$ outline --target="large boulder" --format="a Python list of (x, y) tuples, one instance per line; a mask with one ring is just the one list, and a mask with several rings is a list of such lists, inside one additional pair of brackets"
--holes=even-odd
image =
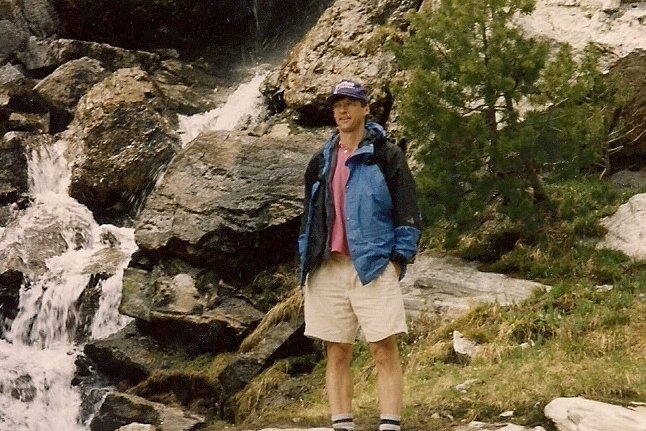
[(117, 223), (125, 218), (134, 216), (142, 202), (153, 187), (159, 174), (174, 155), (179, 147), (176, 116), (166, 107), (163, 95), (151, 80), (148, 74), (139, 68), (121, 69), (93, 87), (81, 98), (66, 138), (72, 141), (72, 146), (80, 147), (72, 165), (72, 176), (69, 191), (71, 196), (87, 206), (94, 214), (98, 221), (112, 221)]
[(181, 273), (171, 276), (162, 275), (158, 269), (149, 272), (133, 268), (125, 271), (122, 299), (119, 309), (120, 313), (139, 319), (141, 325), (146, 325), (156, 337), (179, 345), (191, 353), (232, 351), (237, 349), (243, 339), (262, 319), (263, 313), (243, 298), (225, 294), (225, 290), (211, 285), (202, 285), (189, 273)]
[(51, 115), (52, 132), (58, 132), (65, 129), (73, 117), (79, 100), (93, 85), (101, 81), (110, 74), (98, 60), (83, 57), (77, 60), (73, 60), (62, 65), (35, 86), (33, 91), (48, 105)]
[(331, 117), (326, 100), (335, 83), (342, 79), (356, 79), (362, 82), (371, 96), (371, 110), (375, 118), (383, 124), (393, 102), (389, 82), (396, 70), (394, 55), (383, 49), (383, 37), (378, 30), (381, 25), (405, 26), (403, 15), (409, 10), (418, 8), (422, 0), (381, 0), (369, 3), (358, 0), (338, 0), (326, 10), (316, 24), (291, 52), (285, 63), (268, 77), (264, 85), (263, 92), (278, 109), (285, 108), (297, 111), (301, 124), (314, 125), (331, 124)]
[(550, 287), (537, 282), (513, 278), (502, 274), (482, 272), (477, 269), (478, 263), (464, 261), (455, 257), (437, 256), (430, 252), (423, 252), (417, 256), (414, 263), (408, 266), (406, 275), (401, 284), (407, 315), (413, 318), (423, 316), (444, 319), (454, 319), (464, 314), (477, 305), (485, 303), (496, 303), (502, 305), (509, 305), (521, 302), (526, 299), (535, 291), (545, 291)]
[(296, 250), (292, 247), (276, 247), (276, 244), (295, 244), (302, 210), (303, 189), (302, 180), (305, 167), (315, 150), (322, 146), (324, 136), (315, 132), (283, 137), (278, 137), (271, 134), (257, 137), (235, 132), (212, 132), (201, 135), (190, 143), (170, 164), (158, 186), (146, 202), (135, 231), (135, 237), (143, 256), (153, 261), (176, 257), (200, 267), (213, 269), (226, 279), (245, 279), (277, 263), (293, 259)]

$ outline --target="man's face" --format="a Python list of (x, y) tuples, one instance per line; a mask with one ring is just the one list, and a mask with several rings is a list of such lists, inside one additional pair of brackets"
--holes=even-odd
[(351, 98), (345, 97), (335, 101), (333, 104), (333, 113), (335, 121), (340, 131), (345, 132), (352, 132), (363, 129), (367, 115), (369, 114), (369, 105), (363, 105), (359, 100)]

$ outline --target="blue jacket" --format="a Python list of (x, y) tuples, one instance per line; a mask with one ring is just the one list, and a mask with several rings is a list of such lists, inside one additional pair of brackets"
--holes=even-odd
[[(400, 148), (388, 142), (382, 127), (375, 123), (367, 123), (364, 137), (355, 153), (348, 159), (349, 177), (345, 190), (346, 235), (352, 261), (362, 284), (367, 284), (379, 276), (391, 260), (397, 262), (402, 268), (401, 278), (405, 272), (405, 265), (411, 261), (417, 252), (420, 233), (420, 217), (416, 199), (415, 184), (404, 154)], [(329, 235), (334, 213), (330, 190), (331, 175), (334, 171), (339, 137), (336, 133), (327, 141), (322, 149), (310, 160), (305, 175), (305, 188), (304, 211), (298, 243), (301, 271), (301, 285), (305, 280), (308, 272), (329, 255)]]

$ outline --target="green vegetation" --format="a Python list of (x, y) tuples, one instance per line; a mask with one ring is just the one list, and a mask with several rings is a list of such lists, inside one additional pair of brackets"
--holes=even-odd
[(534, 2), (525, 0), (443, 0), (432, 13), (412, 15), (411, 37), (394, 47), (399, 62), (410, 73), (410, 80), (401, 92), (402, 104), (401, 122), (409, 139), (416, 143), (422, 168), (417, 176), (425, 218), (430, 223), (443, 222), (447, 229), (446, 244), (453, 247), (460, 236), (480, 229), (483, 223), (496, 216), (515, 225), (516, 230), (529, 237), (540, 230), (545, 220), (553, 216), (553, 203), (547, 184), (607, 168), (607, 135), (618, 126), (612, 120), (615, 109), (623, 99), (617, 90), (618, 86), (599, 71), (596, 50), (589, 46), (577, 61), (568, 45), (551, 54), (547, 42), (526, 37), (512, 19), (517, 15), (531, 13)]

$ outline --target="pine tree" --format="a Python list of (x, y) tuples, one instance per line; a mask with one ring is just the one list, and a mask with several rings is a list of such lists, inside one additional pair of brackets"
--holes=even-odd
[(395, 50), (399, 62), (409, 73), (409, 82), (402, 92), (402, 112), (400, 119), (408, 138), (418, 143), (423, 168), (418, 177), (422, 198), (427, 204), (426, 220), (444, 219), (459, 231), (466, 231), (481, 222), (478, 216), (495, 201), (501, 213), (535, 230), (551, 206), (545, 183), (552, 176), (571, 177), (592, 168), (603, 159), (603, 146), (608, 129), (607, 124), (615, 90), (611, 83), (606, 82), (597, 68), (598, 60), (593, 48), (587, 49), (579, 61), (574, 61), (572, 50), (566, 45), (552, 55), (547, 42), (527, 37), (514, 21), (519, 15), (531, 13), (535, 3), (530, 0), (441, 0), (435, 9), (412, 15), (411, 37)]

